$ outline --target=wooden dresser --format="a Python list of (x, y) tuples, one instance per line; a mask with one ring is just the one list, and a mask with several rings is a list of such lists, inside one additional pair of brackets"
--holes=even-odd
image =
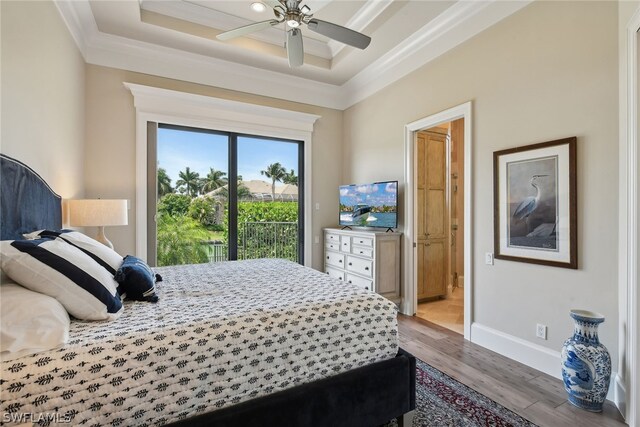
[(324, 232), (324, 249), (325, 272), (335, 278), (373, 291), (397, 303), (401, 301), (400, 288), (400, 259), (401, 233), (393, 232), (380, 232), (326, 228)]

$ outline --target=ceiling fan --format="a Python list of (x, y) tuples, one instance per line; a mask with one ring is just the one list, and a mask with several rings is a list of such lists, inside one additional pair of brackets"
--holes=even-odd
[(266, 20), (251, 24), (218, 34), (216, 39), (224, 41), (242, 36), (268, 28), (284, 22), (287, 33), (286, 48), (290, 67), (302, 66), (304, 55), (302, 34), (299, 26), (305, 23), (310, 30), (343, 43), (363, 50), (369, 45), (371, 38), (363, 34), (339, 25), (313, 18), (310, 8), (306, 5), (299, 5), (303, 0), (263, 0), (263, 2), (271, 7), (277, 19)]

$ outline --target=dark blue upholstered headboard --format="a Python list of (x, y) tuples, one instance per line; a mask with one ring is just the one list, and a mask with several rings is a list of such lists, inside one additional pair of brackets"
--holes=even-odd
[(0, 154), (0, 240), (14, 240), (23, 239), (22, 234), (41, 229), (60, 229), (62, 225), (62, 218), (61, 199), (37, 173), (24, 164), (10, 157)]

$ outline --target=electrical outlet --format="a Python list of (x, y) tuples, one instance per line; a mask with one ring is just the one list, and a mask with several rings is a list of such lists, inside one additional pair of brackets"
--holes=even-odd
[(315, 210), (320, 210), (320, 203), (315, 203)]
[(493, 265), (494, 261), (493, 253), (487, 252), (489, 253), (485, 253), (485, 264), (489, 265)]
[(547, 326), (542, 324), (537, 324), (536, 327), (536, 336), (539, 338), (546, 340), (547, 338)]

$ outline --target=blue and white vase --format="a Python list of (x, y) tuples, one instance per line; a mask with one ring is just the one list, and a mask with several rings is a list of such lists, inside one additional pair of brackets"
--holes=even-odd
[(601, 412), (606, 398), (609, 386), (611, 373), (611, 361), (609, 353), (605, 346), (599, 342), (598, 333), (598, 325), (606, 319), (598, 313), (582, 310), (571, 310), (570, 315), (574, 321), (574, 335), (566, 340), (563, 346), (561, 354), (562, 366), (562, 375), (569, 402), (578, 407), (593, 412)]

